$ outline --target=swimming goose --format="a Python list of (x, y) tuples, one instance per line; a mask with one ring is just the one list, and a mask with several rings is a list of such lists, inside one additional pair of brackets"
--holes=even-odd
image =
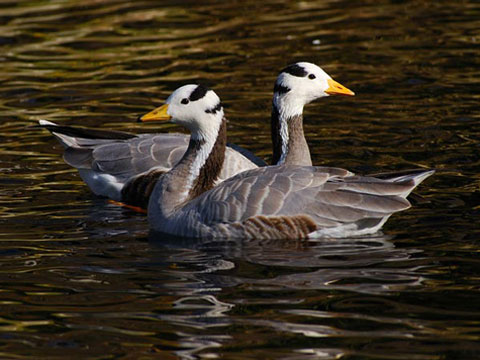
[(190, 94), (195, 91), (196, 85), (186, 85), (176, 90), (157, 111), (155, 116), (140, 118), (141, 121), (158, 120), (167, 120), (185, 127), (191, 132), (188, 148), (180, 161), (168, 172), (159, 177), (151, 195), (148, 208), (149, 223), (154, 231), (185, 237), (214, 237), (267, 239), (317, 237), (321, 236), (336, 237), (354, 236), (377, 232), (392, 213), (410, 208), (410, 203), (405, 198), (416, 186), (434, 171), (417, 172), (388, 180), (357, 176), (344, 169), (335, 168), (291, 165), (268, 166), (243, 172), (214, 186), (220, 173), (225, 152), (226, 136), (226, 122), (219, 98), (212, 90), (207, 91), (202, 99), (195, 102), (188, 101)]
[[(132, 206), (136, 206), (147, 209), (149, 197), (157, 178), (172, 168), (181, 158), (187, 149), (189, 141), (189, 135), (177, 133), (165, 133), (136, 135), (124, 132), (63, 126), (44, 120), (39, 120), (39, 126), (47, 129), (65, 146), (64, 159), (68, 164), (78, 169), (80, 176), (94, 193)], [(217, 181), (221, 181), (243, 171), (267, 164), (247, 150), (233, 144), (227, 144), (225, 158)], [(186, 100), (194, 104), (203, 97), (207, 90), (204, 86), (197, 86)], [(143, 117), (154, 116), (155, 110)], [(212, 114), (218, 109), (212, 108)]]

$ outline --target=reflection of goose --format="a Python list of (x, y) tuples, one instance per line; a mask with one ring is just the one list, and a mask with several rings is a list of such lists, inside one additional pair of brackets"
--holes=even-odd
[[(66, 162), (79, 170), (80, 175), (95, 194), (107, 197), (130, 204), (146, 208), (151, 191), (158, 177), (178, 162), (187, 149), (189, 139), (187, 135), (177, 133), (136, 135), (123, 132), (99, 130), (61, 126), (41, 119), (40, 126), (49, 129), (66, 148), (64, 157)], [(311, 165), (309, 149), (304, 136), (302, 118), (303, 106), (317, 98), (334, 94), (353, 95), (351, 91), (331, 79), (329, 75), (317, 66), (309, 63), (298, 63), (289, 66), (280, 72), (274, 88), (272, 119), (273, 164), (288, 164)], [(223, 180), (243, 171), (266, 164), (246, 150), (234, 145), (228, 144), (226, 150), (225, 161), (218, 179)], [(190, 98), (195, 99), (203, 94), (204, 88), (200, 87)], [(144, 118), (155, 117), (157, 109), (144, 116)]]
[(220, 172), (224, 157), (226, 138), (226, 123), (219, 97), (212, 91), (205, 91), (204, 96), (193, 101), (187, 99), (200, 87), (196, 85), (187, 85), (178, 89), (167, 99), (166, 104), (157, 110), (154, 117), (149, 116), (141, 120), (168, 120), (184, 126), (192, 132), (188, 148), (181, 160), (167, 173), (159, 179), (153, 190), (148, 209), (150, 223), (154, 230), (180, 236), (199, 237), (286, 238), (297, 238), (311, 236), (329, 236), (340, 237), (373, 233), (379, 229), (392, 213), (409, 208), (411, 204), (404, 198), (421, 182), (434, 171), (423, 171), (383, 180), (370, 177), (355, 176), (347, 170), (336, 168), (285, 165), (265, 167), (246, 171), (223, 182), (213, 188)]

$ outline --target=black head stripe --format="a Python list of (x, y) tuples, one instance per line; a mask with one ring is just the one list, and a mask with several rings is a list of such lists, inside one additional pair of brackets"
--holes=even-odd
[(298, 77), (303, 77), (307, 76), (308, 72), (302, 67), (296, 64), (293, 64), (288, 66), (280, 72), (284, 72)]
[(275, 83), (274, 88), (274, 93), (279, 94), (284, 94), (290, 91), (291, 90), (290, 88), (278, 83)]
[(209, 90), (208, 88), (202, 85), (198, 85), (192, 93), (190, 94), (189, 99), (191, 101), (195, 101), (200, 99), (204, 97)]
[(220, 101), (218, 104), (210, 109), (205, 110), (206, 113), (216, 114), (216, 112), (221, 110), (222, 106)]

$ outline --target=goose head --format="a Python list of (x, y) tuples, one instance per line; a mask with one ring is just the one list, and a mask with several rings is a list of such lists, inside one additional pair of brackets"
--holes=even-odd
[(319, 98), (334, 95), (354, 96), (354, 92), (335, 81), (322, 69), (318, 66), (314, 64), (306, 62), (299, 62), (288, 66), (280, 72), (275, 83), (273, 103), (285, 112), (292, 115), (301, 114), (305, 105)]
[(215, 92), (202, 85), (190, 84), (181, 87), (174, 91), (167, 99), (163, 105), (144, 115), (139, 118), (140, 122), (153, 121), (167, 121), (186, 127), (191, 133), (192, 139), (201, 140), (213, 139), (217, 136), (219, 128), (222, 122), (224, 114), (220, 99)]

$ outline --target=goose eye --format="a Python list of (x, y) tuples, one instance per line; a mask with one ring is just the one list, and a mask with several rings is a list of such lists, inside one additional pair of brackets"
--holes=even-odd
[(309, 74), (308, 77), (308, 78), (312, 80), (316, 78), (317, 77), (313, 74)]
[(188, 104), (189, 102), (190, 101), (186, 98), (183, 98), (181, 101), (182, 104)]

